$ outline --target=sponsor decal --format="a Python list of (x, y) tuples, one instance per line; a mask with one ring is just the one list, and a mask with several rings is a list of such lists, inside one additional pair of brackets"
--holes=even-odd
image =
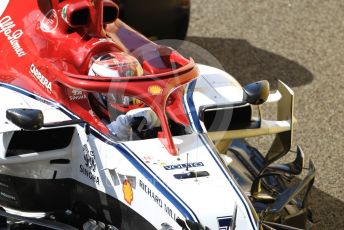
[(230, 227), (232, 223), (232, 217), (230, 216), (224, 216), (222, 217), (217, 217), (219, 228), (219, 230), (230, 230)]
[(88, 149), (88, 147), (85, 143), (85, 145), (83, 145), (84, 158), (86, 167), (87, 167), (94, 172), (95, 172), (96, 168), (95, 156), (93, 151)]
[(80, 172), (91, 180), (95, 183), (99, 185), (99, 177), (95, 175), (96, 168), (96, 164), (94, 152), (91, 150), (89, 150), (87, 144), (83, 145), (83, 151), (84, 155), (85, 165), (80, 164)]
[(73, 89), (71, 92), (72, 95), (69, 96), (70, 101), (82, 100), (87, 98), (87, 97), (83, 92), (82, 90)]
[(173, 165), (169, 165), (163, 166), (165, 169), (166, 170), (174, 170), (179, 169), (190, 168), (201, 167), (205, 165), (201, 162), (194, 162), (192, 163), (186, 163)]
[(128, 181), (130, 180), (125, 180), (123, 184), (122, 191), (123, 189), (124, 199), (130, 206), (133, 200), (133, 189), (130, 182)]
[(95, 183), (99, 185), (99, 177), (98, 177), (93, 173), (86, 168), (82, 165), (80, 165), (80, 172)]
[(51, 32), (55, 30), (57, 28), (58, 24), (58, 19), (56, 11), (53, 9), (47, 13), (41, 22), (40, 27), (41, 25), (41, 30), (47, 32)]
[(167, 215), (168, 215), (174, 220), (180, 219), (177, 215), (173, 210), (172, 208), (171, 208), (165, 203), (163, 201), (158, 195), (154, 193), (154, 191), (150, 188), (143, 182), (140, 179), (139, 184), (139, 186), (151, 199), (156, 205), (165, 211)]
[(148, 92), (152, 95), (158, 95), (162, 93), (162, 88), (160, 86), (156, 85), (153, 85), (148, 87)]
[(22, 36), (23, 35), (23, 31), (20, 29), (14, 30), (14, 29), (16, 26), (10, 16), (6, 16), (0, 19), (0, 34), (3, 33), (7, 38), (12, 48), (15, 52), (18, 57), (22, 57), (26, 55), (26, 53), (21, 46), (19, 42), (19, 40)]
[(45, 88), (51, 93), (52, 89), (52, 82), (47, 79), (38, 69), (34, 64), (31, 64), (29, 72), (37, 79), (35, 80), (38, 80), (44, 87)]
[(125, 181), (129, 181), (129, 182), (133, 189), (136, 189), (136, 178), (135, 176), (123, 175), (118, 173), (118, 176), (121, 183), (124, 184)]

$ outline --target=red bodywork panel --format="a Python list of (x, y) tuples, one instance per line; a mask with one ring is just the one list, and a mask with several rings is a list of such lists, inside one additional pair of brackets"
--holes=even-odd
[[(25, 89), (33, 93), (61, 104), (101, 132), (107, 135), (109, 131), (102, 121), (93, 113), (88, 96), (88, 92), (123, 92), (124, 95), (136, 97), (151, 107), (160, 119), (162, 126), (162, 132), (160, 138), (170, 153), (174, 155), (178, 154), (168, 126), (165, 110), (174, 111), (172, 117), (184, 124), (188, 123), (185, 113), (181, 103), (182, 90), (177, 90), (172, 94), (173, 90), (199, 76), (197, 68), (192, 60), (187, 60), (171, 49), (154, 44), (119, 20), (111, 21), (117, 17), (118, 7), (110, 0), (66, 0), (11, 1), (7, 5), (5, 0), (0, 5), (5, 10), (0, 17), (0, 82), (8, 83)], [(95, 55), (114, 51), (120, 51), (129, 52), (141, 62), (145, 72), (145, 76), (115, 78), (87, 76), (91, 58)], [(165, 104), (169, 101), (167, 110)]]

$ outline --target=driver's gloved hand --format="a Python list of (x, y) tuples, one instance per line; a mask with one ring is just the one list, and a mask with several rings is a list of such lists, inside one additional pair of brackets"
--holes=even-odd
[(131, 136), (132, 130), (137, 130), (141, 128), (140, 125), (143, 125), (142, 129), (151, 129), (160, 126), (160, 122), (158, 118), (154, 112), (149, 108), (138, 108), (140, 109), (135, 109), (130, 111), (124, 115), (121, 115), (117, 117), (117, 119), (109, 124), (108, 127), (112, 134), (122, 141), (126, 141), (130, 140)]

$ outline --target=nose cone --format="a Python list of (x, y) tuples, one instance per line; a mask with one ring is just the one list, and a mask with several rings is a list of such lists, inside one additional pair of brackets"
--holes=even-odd
[[(211, 229), (229, 229), (233, 220), (238, 229), (257, 229), (256, 222), (249, 203), (229, 172), (228, 172), (216, 153), (205, 139), (196, 134), (182, 136), (174, 137), (174, 140), (179, 151), (178, 157), (175, 157), (162, 150), (161, 145), (158, 141), (153, 139), (143, 141), (128, 142), (125, 144), (143, 160), (147, 157), (147, 149), (141, 147), (145, 142), (149, 149), (149, 155), (150, 161), (146, 163), (149, 168), (177, 195), (192, 217), (194, 222), (198, 222)], [(179, 210), (172, 210), (181, 218), (186, 217), (179, 207), (175, 206)]]

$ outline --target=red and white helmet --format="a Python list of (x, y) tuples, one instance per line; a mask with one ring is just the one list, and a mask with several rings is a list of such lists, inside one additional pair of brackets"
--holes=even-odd
[[(92, 76), (107, 77), (128, 77), (143, 76), (143, 70), (138, 60), (134, 57), (126, 53), (122, 52), (112, 52), (106, 54), (100, 55), (92, 58), (93, 60), (90, 66), (88, 75)], [(121, 94), (117, 94), (117, 92), (110, 92), (107, 94), (100, 93), (96, 94), (92, 94), (102, 106), (113, 112), (110, 113), (114, 115), (113, 109), (118, 112), (114, 113), (125, 113), (132, 109), (144, 106), (140, 100)]]
[(143, 76), (143, 70), (140, 64), (136, 58), (126, 53), (122, 52), (113, 52), (107, 54), (101, 55), (94, 58), (90, 67), (88, 74), (92, 76), (111, 77), (118, 77), (139, 76)]

